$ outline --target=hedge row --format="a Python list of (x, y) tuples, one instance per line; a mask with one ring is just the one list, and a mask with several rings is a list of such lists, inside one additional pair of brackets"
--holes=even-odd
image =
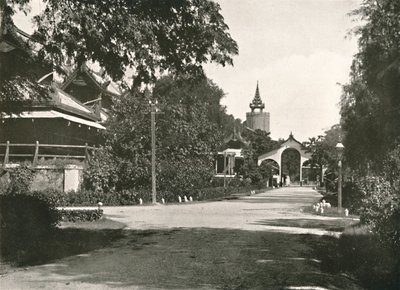
[(58, 211), (61, 217), (61, 220), (65, 222), (73, 222), (86, 221), (90, 222), (98, 220), (103, 216), (103, 210), (99, 209), (93, 210), (88, 209), (68, 210), (63, 209)]
[[(109, 192), (105, 193), (88, 191), (71, 192), (67, 193), (51, 190), (40, 192), (33, 192), (29, 194), (37, 197), (50, 203), (51, 205), (59, 207), (76, 206), (97, 206), (98, 202), (102, 202), (103, 205), (108, 206), (134, 205), (139, 204), (141, 198), (144, 203), (151, 201), (151, 192), (147, 191), (133, 192), (123, 191), (125, 192)], [(215, 187), (199, 189), (195, 189), (187, 198), (192, 197), (194, 201), (210, 200), (225, 197), (233, 193), (248, 192), (259, 188), (257, 187), (246, 186), (248, 187), (230, 187), (226, 188), (220, 187)], [(158, 202), (163, 198), (167, 203), (174, 203), (178, 202), (178, 195), (171, 192), (164, 192), (160, 191), (156, 193)], [(181, 196), (182, 200), (185, 197)]]

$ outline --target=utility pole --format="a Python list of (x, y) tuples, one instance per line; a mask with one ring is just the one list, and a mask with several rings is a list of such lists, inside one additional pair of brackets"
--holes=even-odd
[(152, 174), (152, 204), (156, 204), (156, 146), (155, 125), (155, 115), (157, 111), (157, 107), (156, 106), (158, 102), (157, 101), (154, 103), (150, 101), (151, 109), (151, 146), (152, 150), (151, 151), (151, 160), (152, 170), (151, 168)]
[(224, 152), (224, 170), (223, 168), (224, 172), (224, 179), (223, 177), (224, 184), (224, 188), (226, 188), (226, 171), (227, 169), (226, 164), (226, 160), (227, 154), (228, 153)]
[(338, 213), (341, 214), (342, 212), (342, 162), (340, 159), (338, 162)]

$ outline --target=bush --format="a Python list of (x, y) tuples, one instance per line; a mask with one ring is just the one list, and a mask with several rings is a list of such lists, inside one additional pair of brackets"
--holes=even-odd
[(368, 224), (375, 233), (379, 236), (381, 241), (390, 244), (400, 255), (400, 194), (399, 190), (392, 186), (390, 182), (381, 177), (369, 177), (362, 179), (359, 183), (361, 189), (366, 197), (363, 200), (363, 206), (360, 219), (362, 223)]
[[(138, 205), (141, 198), (144, 203), (151, 202), (151, 192), (147, 190), (133, 191), (126, 190), (119, 192), (96, 192), (85, 190), (77, 192), (70, 192), (66, 193), (54, 190), (48, 190), (44, 191), (27, 193), (56, 207), (81, 206), (97, 206), (98, 202), (102, 202), (104, 206), (113, 206)], [(249, 185), (244, 181), (240, 181), (240, 179), (232, 179), (232, 181), (225, 189), (221, 187), (193, 188), (183, 191), (176, 192), (164, 190), (157, 190), (157, 200), (159, 203), (163, 197), (166, 202), (178, 202), (178, 194), (182, 198), (186, 195), (189, 199), (190, 195), (194, 200), (209, 200), (224, 197), (232, 193), (249, 192), (256, 189), (260, 189), (265, 186), (261, 183), (254, 185)]]
[(23, 193), (29, 192), (34, 173), (34, 172), (29, 166), (25, 165), (21, 165), (17, 167), (9, 170), (8, 170), (10, 178), (10, 182), (6, 191), (7, 194), (11, 193), (14, 194), (25, 194)]
[(391, 249), (386, 246), (381, 244), (377, 237), (369, 232), (368, 228), (356, 226), (346, 229), (339, 239), (332, 239), (332, 244), (319, 249), (321, 262), (321, 267), (323, 271), (338, 273), (338, 272), (345, 273), (356, 278), (365, 289), (399, 289), (398, 278), (400, 274), (396, 264), (398, 263), (396, 257), (392, 254)]
[(90, 222), (98, 220), (103, 216), (103, 210), (99, 209), (95, 209), (97, 210), (59, 210), (59, 213), (62, 221), (71, 222), (79, 222), (77, 221), (86, 222)]
[(46, 250), (46, 243), (53, 234), (59, 221), (60, 216), (55, 208), (46, 201), (37, 197), (21, 194), (0, 195), (0, 202), (1, 248), (1, 255), (4, 259), (16, 262), (18, 264), (28, 263), (35, 260), (40, 260), (40, 254)]
[(359, 214), (363, 205), (362, 201), (365, 196), (362, 190), (361, 190), (359, 182), (355, 182), (349, 181), (344, 183), (342, 191), (342, 201), (343, 207), (349, 209), (350, 212), (353, 213)]

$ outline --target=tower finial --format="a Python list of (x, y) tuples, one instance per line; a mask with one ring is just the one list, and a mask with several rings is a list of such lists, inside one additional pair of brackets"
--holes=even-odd
[(256, 90), (254, 98), (250, 104), (250, 107), (253, 113), (255, 109), (260, 109), (261, 112), (265, 107), (264, 103), (262, 102), (259, 91), (258, 79), (257, 82)]

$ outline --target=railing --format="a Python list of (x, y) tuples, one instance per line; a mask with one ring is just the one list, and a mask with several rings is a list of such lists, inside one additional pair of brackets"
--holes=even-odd
[[(96, 147), (92, 147), (87, 144), (83, 145), (73, 145), (51, 144), (41, 144), (37, 141), (33, 144), (23, 144), (11, 143), (8, 141), (5, 143), (0, 143), (0, 148), (5, 147), (4, 153), (0, 153), (0, 157), (3, 157), (3, 168), (10, 162), (10, 157), (23, 158), (27, 159), (32, 158), (32, 165), (36, 166), (40, 157), (42, 159), (51, 158), (55, 159), (60, 158), (65, 158), (76, 159), (81, 160), (87, 162), (89, 159), (89, 151), (98, 149)], [(33, 148), (33, 153), (26, 153), (27, 150), (19, 150), (19, 153), (11, 152), (10, 148), (29, 148)], [(41, 149), (47, 149), (46, 152), (41, 153)], [(53, 154), (55, 153), (62, 153), (60, 154)], [(73, 153), (71, 156), (71, 152)]]

